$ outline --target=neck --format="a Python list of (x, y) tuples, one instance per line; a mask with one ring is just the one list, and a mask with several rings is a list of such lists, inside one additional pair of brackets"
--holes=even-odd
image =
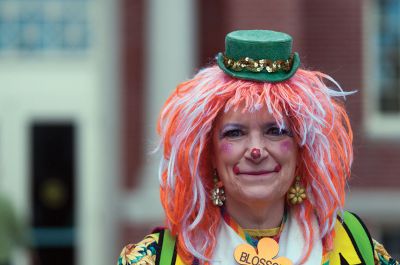
[(229, 200), (227, 197), (226, 208), (228, 213), (242, 228), (247, 229), (267, 229), (279, 227), (281, 223), (283, 218), (284, 212), (284, 199), (277, 201), (269, 203), (261, 202), (263, 203), (256, 203), (252, 202), (248, 204), (236, 201)]

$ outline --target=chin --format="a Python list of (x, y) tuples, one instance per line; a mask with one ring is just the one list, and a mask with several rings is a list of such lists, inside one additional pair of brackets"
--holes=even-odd
[(254, 187), (243, 190), (243, 196), (242, 200), (253, 201), (262, 201), (264, 202), (273, 201), (280, 197), (270, 192), (270, 188), (263, 187), (261, 186), (256, 186), (258, 187)]

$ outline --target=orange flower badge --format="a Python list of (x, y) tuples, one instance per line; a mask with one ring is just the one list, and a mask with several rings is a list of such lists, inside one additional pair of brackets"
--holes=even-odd
[(234, 257), (237, 263), (241, 265), (291, 265), (293, 264), (291, 260), (285, 257), (276, 257), (279, 251), (279, 247), (278, 243), (274, 240), (266, 237), (267, 238), (263, 238), (258, 242), (257, 249), (248, 244), (242, 244), (237, 247), (234, 252)]

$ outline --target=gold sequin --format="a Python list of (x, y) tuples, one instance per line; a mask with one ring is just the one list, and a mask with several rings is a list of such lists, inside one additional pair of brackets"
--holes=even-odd
[[(386, 250), (383, 245), (374, 239), (373, 238), (374, 252), (375, 264), (380, 264), (380, 262), (378, 254), (383, 257), (386, 261), (388, 261), (392, 258), (391, 257)], [(397, 261), (396, 264), (398, 264)]]
[(260, 72), (265, 69), (268, 73), (274, 73), (280, 71), (285, 71), (287, 72), (291, 70), (294, 56), (292, 52), (288, 60), (278, 60), (274, 61), (266, 59), (255, 60), (248, 57), (242, 58), (236, 61), (223, 55), (223, 61), (225, 66), (230, 69), (234, 71), (239, 71), (246, 70), (252, 72)]

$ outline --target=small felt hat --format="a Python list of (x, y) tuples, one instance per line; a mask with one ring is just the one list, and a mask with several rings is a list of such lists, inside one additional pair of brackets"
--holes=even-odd
[(294, 75), (300, 64), (300, 59), (298, 53), (292, 53), (292, 37), (285, 33), (267, 30), (240, 30), (228, 33), (225, 39), (225, 52), (217, 55), (217, 63), (222, 70), (227, 74), (233, 77), (240, 79), (251, 80), (261, 82), (280, 82), (288, 79)]

